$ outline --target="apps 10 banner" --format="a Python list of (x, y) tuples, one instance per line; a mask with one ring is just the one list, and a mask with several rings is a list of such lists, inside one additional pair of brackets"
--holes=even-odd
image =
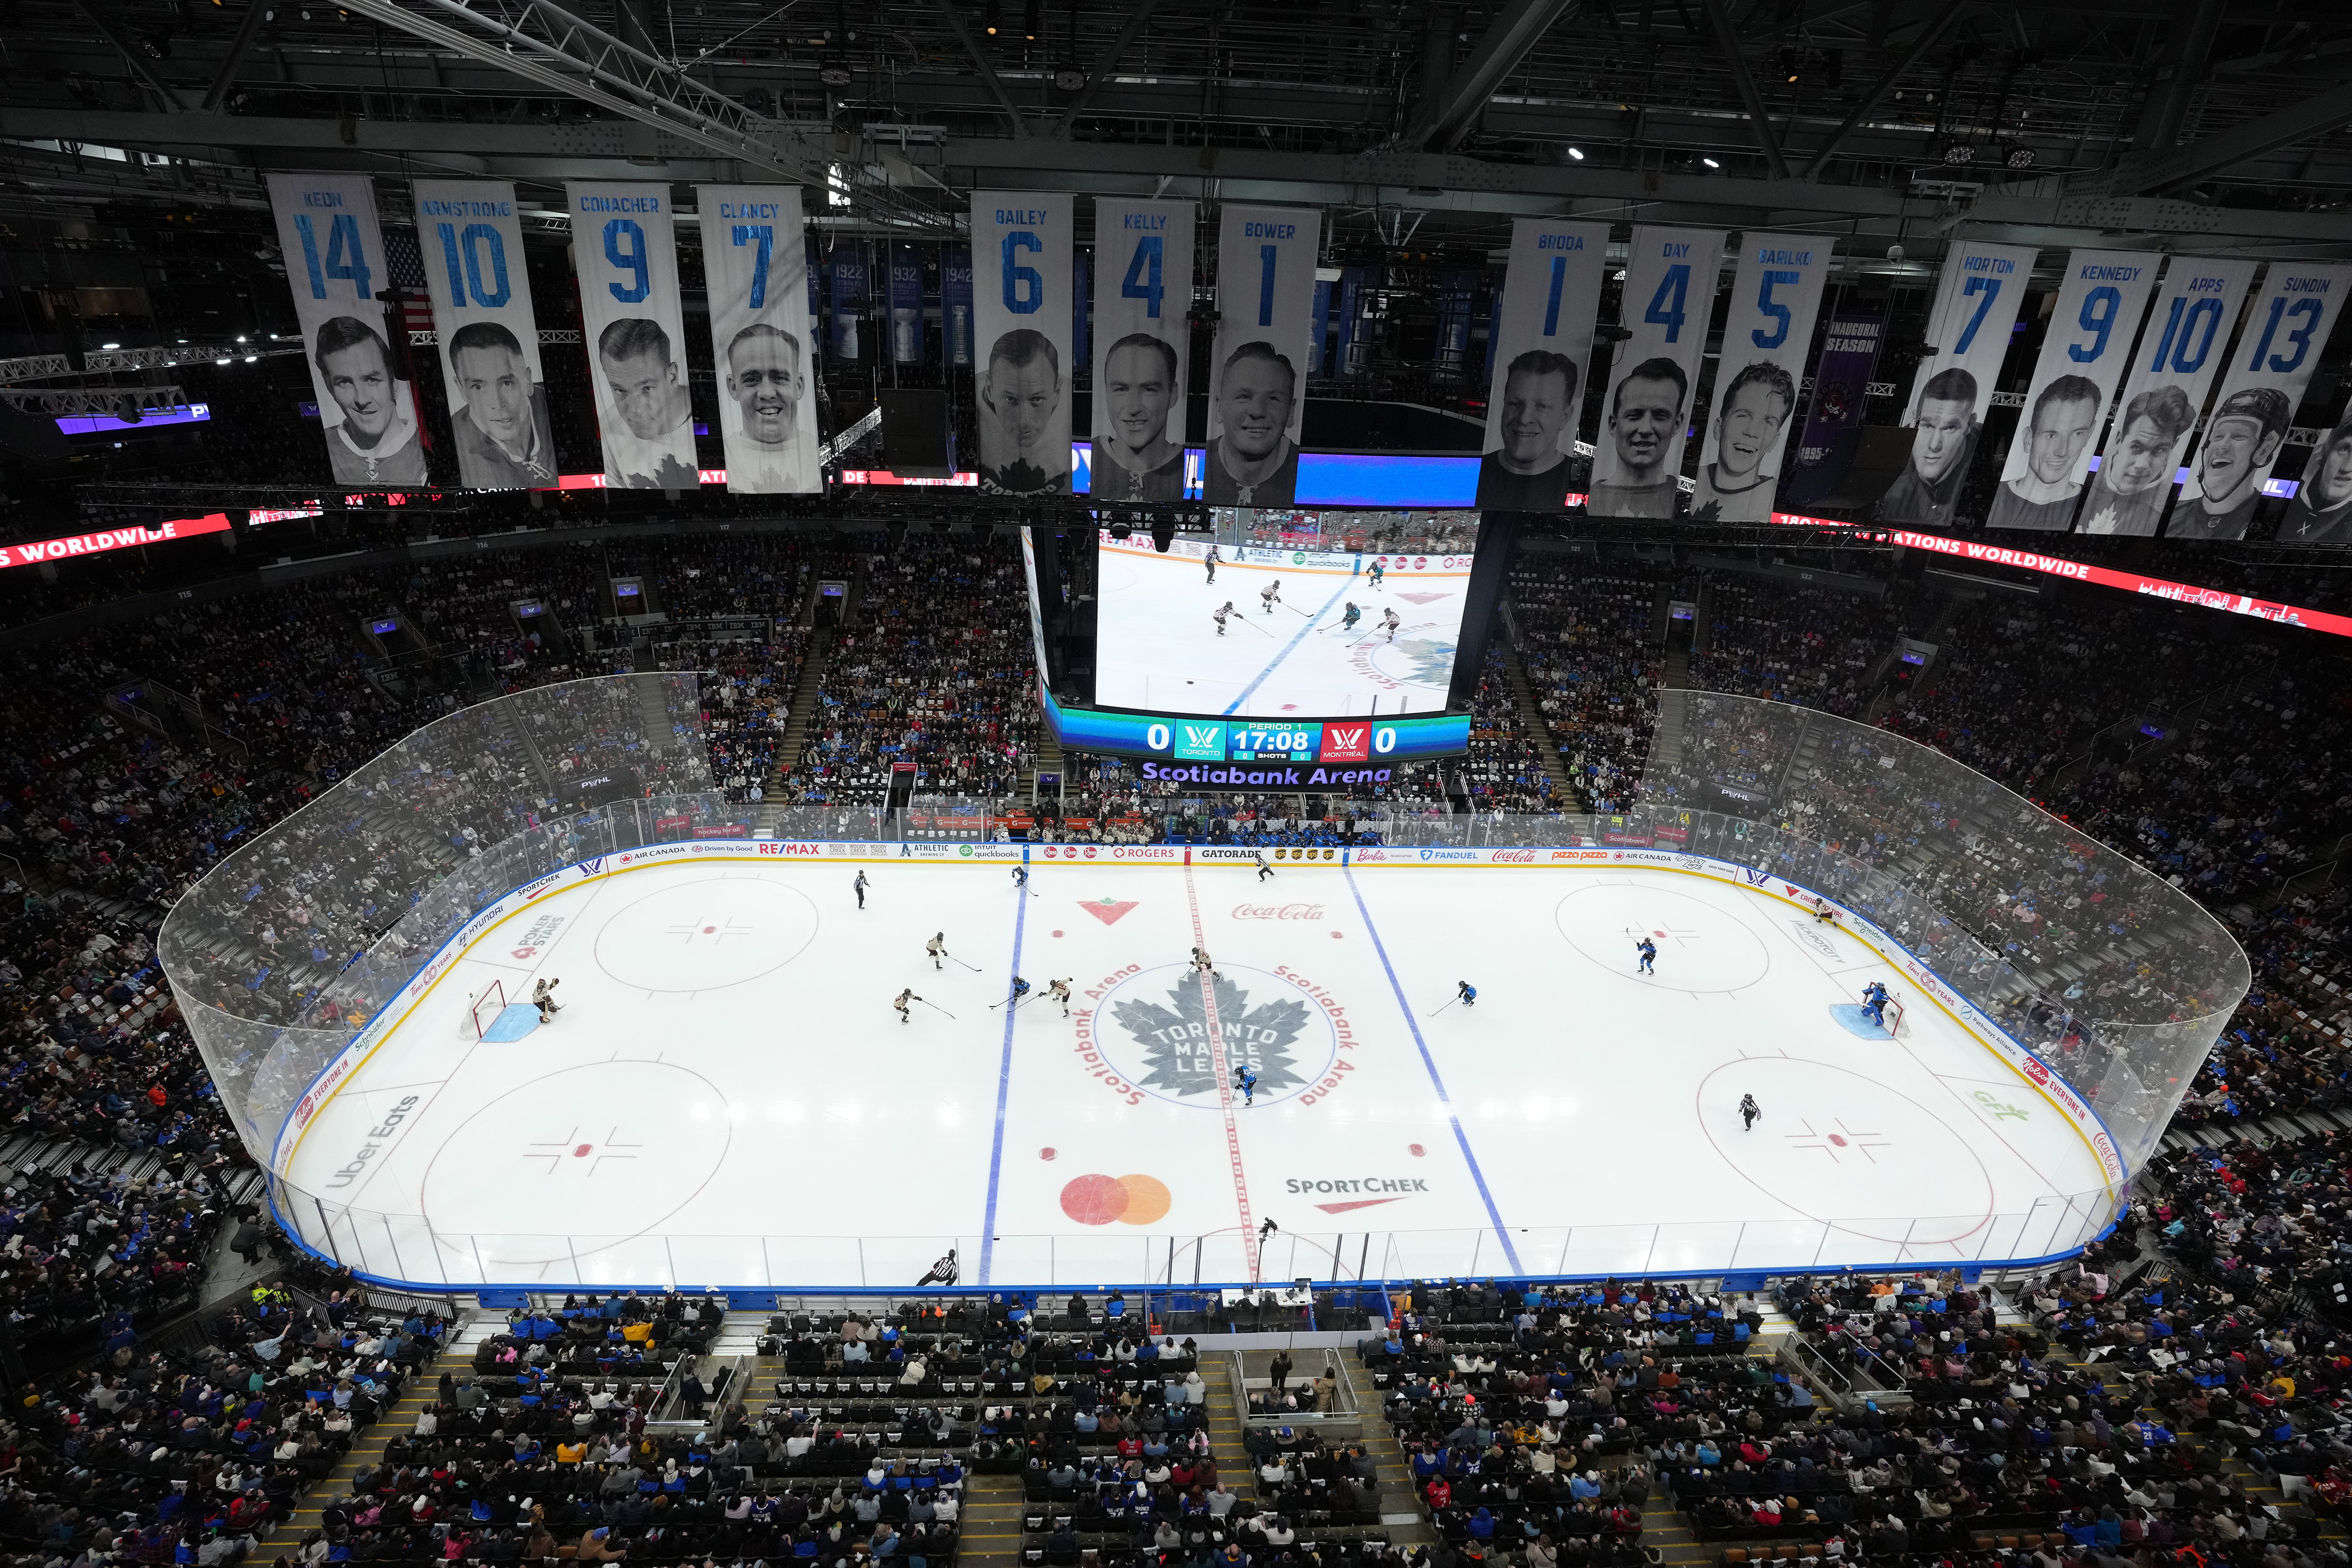
[(1589, 511), (1595, 516), (1671, 519), (1677, 512), (1680, 462), (1717, 287), (1725, 236), (1720, 231), (1635, 226), (1629, 247), (1620, 318), (1628, 333), (1614, 360), (1594, 461)]
[(2191, 466), (2190, 476), (2174, 504), (2165, 532), (2168, 538), (2237, 539), (2243, 537), (2292, 425), (2293, 413), (2307, 387), (2352, 286), (2352, 267), (2273, 261), (2254, 291)]
[(554, 487), (559, 482), (543, 369), (511, 183), (419, 180), (413, 186), (422, 260), (432, 301), (462, 487), (477, 491)]
[(384, 487), (425, 485), (427, 476), (413, 387), (394, 377), (384, 307), (374, 296), (389, 282), (371, 178), (363, 175), (274, 173), (268, 176), (271, 203), (335, 479)]
[(1204, 497), (1213, 506), (1286, 507), (1296, 499), (1305, 387), (1303, 379), (1318, 325), (1314, 314), (1320, 225), (1320, 210), (1229, 204), (1222, 210), (1218, 257), (1218, 320), (1211, 358)]
[(979, 471), (982, 488), (1002, 494), (1068, 493), (1072, 486), (1071, 463), (1074, 196), (1064, 193), (977, 192), (971, 196), (971, 221)]
[(1525, 217), (1515, 219), (1507, 269), (1491, 329), (1489, 403), (1475, 501), (1478, 508), (1562, 512), (1573, 479), (1572, 456), (1590, 371), (1601, 285), (1607, 264), (1609, 225)]
[(2170, 261), (2132, 364), (2081, 509), (2081, 529), (2088, 533), (2146, 537), (2155, 535), (2169, 503), (2183, 454), (2205, 402), (2226, 360), (2247, 288), (2260, 267), (2257, 262), (2177, 256)]
[(1816, 235), (1743, 235), (1715, 387), (1713, 416), (1705, 426), (1698, 475), (1689, 513), (1696, 520), (1769, 522), (1790, 436), (1798, 392), (1832, 258), (1832, 244)]
[(681, 307), (679, 303), (670, 187), (665, 183), (578, 182), (567, 183), (566, 194), (591, 379), (605, 455), (605, 483), (608, 487), (692, 489), (698, 482)]
[(1196, 234), (1195, 204), (1191, 201), (1096, 200), (1095, 228), (1092, 495), (1108, 501), (1159, 502), (1182, 499), (1187, 392), (1185, 374)]
[(1878, 504), (1879, 520), (1936, 528), (1950, 528), (1969, 466), (1981, 435), (1981, 425), (2038, 254), (2034, 247), (2000, 246), (1968, 240), (1956, 243), (1948, 254), (1927, 323), (1928, 346), (1937, 350), (1920, 360), (1903, 423), (1915, 430), (1910, 460)]
[(2163, 259), (2159, 254), (2078, 251), (2070, 254), (2017, 427), (1987, 519), (1989, 528), (2062, 532), (2072, 525), (2088, 474), (2093, 444), (2130, 357)]
[(809, 394), (813, 348), (807, 302), (807, 267), (800, 188), (774, 185), (698, 186), (697, 197), (729, 491), (738, 494), (811, 493), (821, 489), (814, 401)]

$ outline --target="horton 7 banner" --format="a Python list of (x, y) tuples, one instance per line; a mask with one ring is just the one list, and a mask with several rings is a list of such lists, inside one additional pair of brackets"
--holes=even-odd
[(2168, 264), (2155, 307), (2133, 359), (2131, 371), (2080, 510), (2082, 532), (2146, 537), (2156, 534), (2175, 490), (2177, 473), (2204, 403), (2228, 357), (2245, 293), (2260, 263), (2177, 256)]
[(1194, 203), (1102, 198), (1095, 202), (1095, 245), (1092, 494), (1109, 501), (1159, 502), (1182, 499), (1187, 383), (1185, 376), (1196, 233)]
[(778, 185), (698, 186), (697, 197), (729, 491), (737, 494), (810, 493), (821, 489), (814, 402), (810, 395), (813, 343), (807, 303), (807, 267), (800, 188)]
[(2091, 450), (2106, 409), (2126, 371), (2163, 258), (2158, 254), (2078, 251), (2070, 254), (2019, 424), (1987, 520), (1990, 528), (2062, 531), (2071, 525), (2088, 476)]
[(504, 490), (554, 486), (558, 478), (543, 370), (512, 186), (509, 183), (423, 180), (413, 184), (421, 255), (433, 305), (461, 485), (470, 490)]
[(1725, 235), (1719, 231), (1635, 226), (1625, 268), (1621, 320), (1628, 333), (1613, 361), (1594, 463), (1589, 509), (1595, 516), (1664, 518), (1675, 516), (1681, 456), (1717, 287)]
[(1483, 509), (1562, 511), (1572, 482), (1572, 455), (1590, 373), (1601, 288), (1607, 264), (1608, 224), (1523, 217), (1515, 219), (1508, 263), (1493, 326), (1487, 422), (1475, 503)]
[(1705, 427), (1698, 475), (1690, 512), (1695, 519), (1769, 523), (1792, 431), (1798, 388), (1832, 260), (1832, 243), (1818, 235), (1743, 235), (1715, 388), (1715, 413)]
[(425, 485), (427, 478), (413, 388), (394, 377), (387, 329), (386, 310), (375, 294), (389, 284), (371, 179), (363, 175), (273, 173), (268, 177), (270, 198), (335, 479), (382, 487)]
[(1956, 243), (1948, 255), (1927, 328), (1931, 352), (1917, 366), (1905, 423), (1915, 429), (1910, 461), (1879, 502), (1878, 516), (1882, 521), (1940, 528), (1950, 528), (1967, 474), (2037, 254), (2033, 247), (1997, 246), (1970, 240)]
[(974, 340), (979, 363), (975, 382), (982, 488), (1003, 494), (1068, 493), (1071, 489), (1072, 360), (1075, 287), (1073, 270), (1075, 197), (1067, 193), (979, 191), (971, 196), (971, 219)]
[(1227, 204), (1221, 212), (1218, 259), (1218, 318), (1210, 371), (1204, 498), (1213, 506), (1287, 507), (1296, 499), (1307, 366), (1318, 324), (1314, 313), (1320, 226), (1319, 210)]
[(666, 183), (569, 183), (566, 192), (589, 367), (605, 459), (606, 486), (691, 490), (698, 482), (681, 307), (678, 293), (670, 187)]

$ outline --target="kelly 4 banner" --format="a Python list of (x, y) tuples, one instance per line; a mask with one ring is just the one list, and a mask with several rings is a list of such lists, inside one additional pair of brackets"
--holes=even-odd
[(672, 202), (667, 183), (574, 182), (565, 186), (589, 367), (602, 436), (607, 487), (693, 489), (698, 483), (682, 312), (678, 295)]
[(1791, 418), (1832, 259), (1832, 242), (1812, 235), (1743, 235), (1715, 387), (1713, 417), (1706, 424), (1691, 515), (1695, 519), (1769, 523), (1792, 431)]
[(2258, 262), (2176, 256), (2169, 262), (2147, 329), (2137, 350), (2081, 512), (2083, 532), (2145, 537), (2156, 534), (2174, 491), (2176, 475), (2206, 400), (2226, 360), (2247, 288), (2260, 267)]
[(1494, 320), (1487, 418), (1475, 503), (1482, 509), (1563, 511), (1572, 481), (1572, 455), (1591, 368), (1599, 300), (1607, 266), (1608, 224), (1523, 217), (1515, 219), (1507, 267)]
[(1967, 472), (1981, 434), (1981, 424), (2038, 254), (2034, 248), (1963, 240), (1955, 243), (1948, 254), (1927, 323), (1928, 353), (1917, 365), (1904, 423), (1915, 430), (1910, 461), (1878, 504), (1880, 521), (1950, 528)]
[(1092, 494), (1108, 501), (1171, 501), (1182, 498), (1190, 308), (1196, 237), (1195, 204), (1192, 202), (1097, 198), (1094, 204), (1095, 227)]
[(970, 198), (980, 483), (982, 488), (1003, 494), (1069, 493), (1071, 485), (1074, 196), (1064, 193), (976, 192)]
[(697, 198), (729, 491), (739, 494), (809, 493), (821, 489), (814, 402), (809, 395), (812, 344), (807, 308), (806, 256), (800, 188), (792, 185), (698, 186)]
[(2130, 359), (2163, 259), (2159, 254), (2077, 250), (2069, 256), (2021, 418), (1986, 521), (1990, 528), (2062, 532), (2071, 526), (2088, 475), (2093, 444)]
[(1314, 316), (1320, 227), (1320, 210), (1227, 204), (1221, 213), (1218, 259), (1218, 313), (1210, 374), (1204, 497), (1214, 506), (1288, 507), (1296, 498), (1305, 387), (1302, 382), (1317, 325)]
[(1681, 457), (1717, 287), (1725, 236), (1720, 231), (1635, 226), (1629, 247), (1621, 314), (1627, 333), (1614, 359), (1594, 461), (1589, 510), (1594, 516), (1668, 518), (1676, 515)]
[(559, 483), (542, 362), (512, 184), (503, 182), (419, 180), (413, 183), (420, 248), (434, 312), (462, 486), (474, 491), (553, 487)]

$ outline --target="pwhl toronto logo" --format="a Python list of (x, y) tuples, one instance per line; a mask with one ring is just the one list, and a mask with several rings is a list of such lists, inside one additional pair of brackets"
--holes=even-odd
[(1313, 1073), (1302, 1072), (1295, 1054), (1310, 1012), (1305, 1001), (1290, 996), (1252, 1007), (1249, 991), (1228, 976), (1213, 978), (1215, 1026), (1213, 1030), (1208, 1000), (1199, 977), (1187, 973), (1169, 986), (1165, 1003), (1141, 998), (1115, 1000), (1109, 1012), (1119, 1031), (1141, 1051), (1140, 1069), (1129, 1074), (1141, 1089), (1188, 1103), (1218, 1103), (1221, 1091), (1214, 1044), (1221, 1044), (1228, 1076), (1245, 1064), (1256, 1074), (1258, 1098), (1279, 1099), (1308, 1083)]

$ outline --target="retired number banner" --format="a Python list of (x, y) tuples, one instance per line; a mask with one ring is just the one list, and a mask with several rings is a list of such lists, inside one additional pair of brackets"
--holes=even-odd
[(729, 490), (737, 494), (810, 493), (821, 489), (814, 402), (809, 395), (813, 350), (807, 299), (807, 267), (800, 188), (779, 185), (719, 185), (696, 188)]
[(671, 188), (666, 183), (575, 182), (566, 187), (588, 361), (605, 460), (604, 483), (610, 487), (692, 489), (698, 482), (682, 314), (678, 293)]
[(424, 486), (427, 477), (412, 387), (394, 377), (384, 307), (375, 294), (389, 284), (371, 178), (353, 174), (270, 173), (268, 191), (335, 479), (381, 487)]
[(1493, 330), (1488, 413), (1475, 503), (1481, 509), (1561, 511), (1572, 481), (1573, 452), (1590, 371), (1601, 289), (1607, 267), (1608, 224), (1523, 217), (1514, 220), (1512, 243)]

